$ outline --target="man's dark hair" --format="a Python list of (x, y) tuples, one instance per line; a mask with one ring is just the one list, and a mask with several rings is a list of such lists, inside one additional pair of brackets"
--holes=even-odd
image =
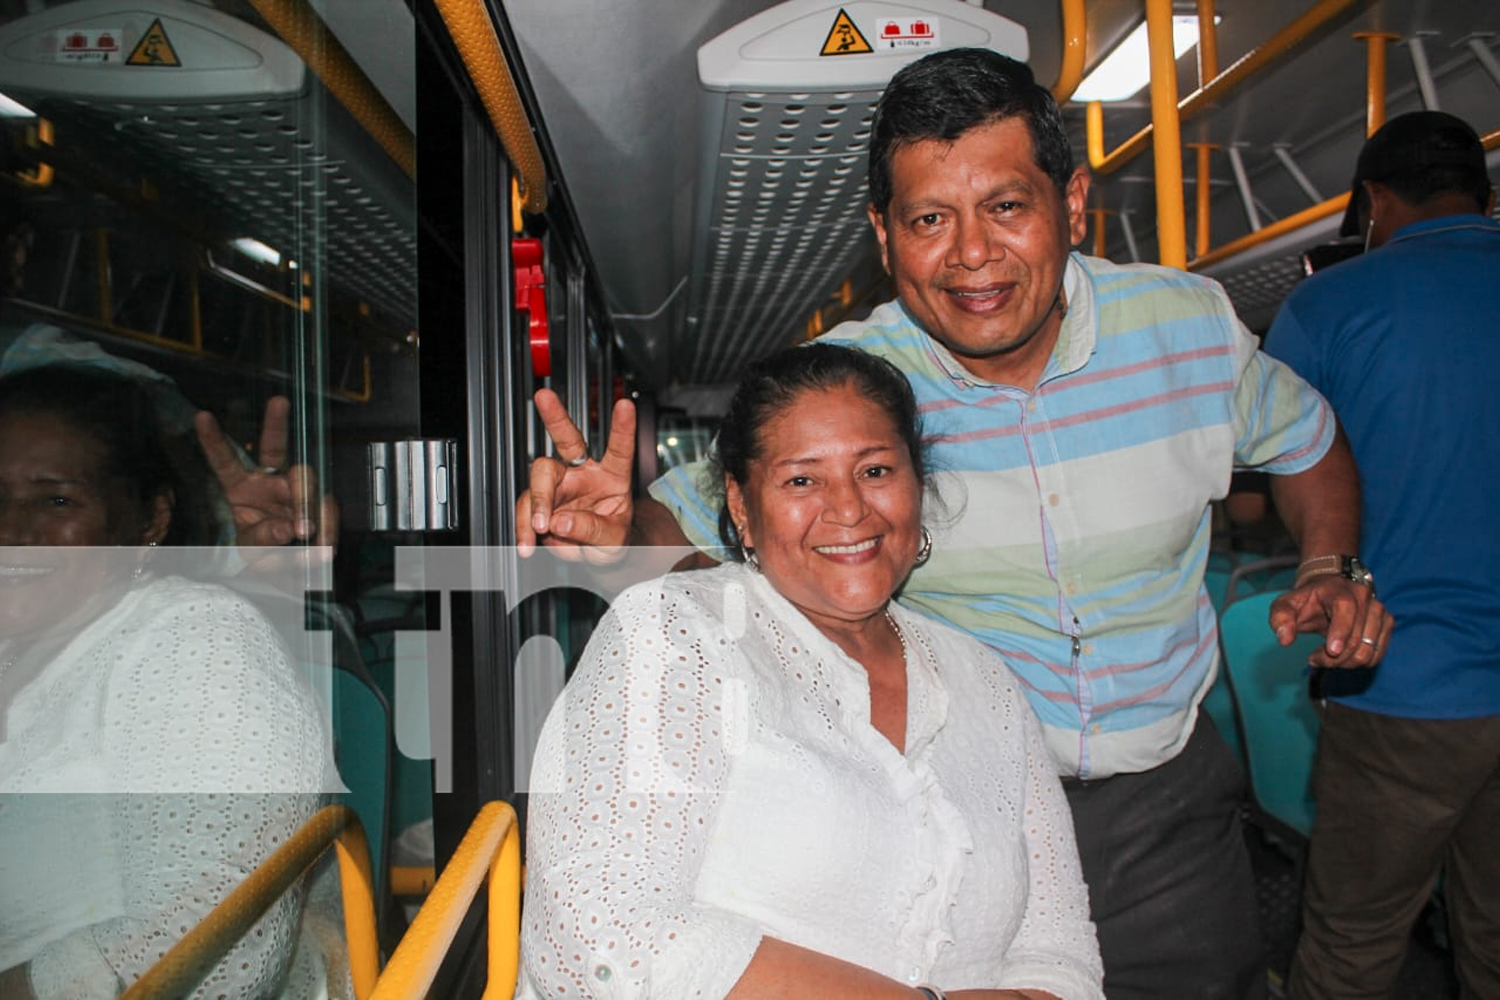
[(1474, 129), (1464, 120), (1440, 111), (1409, 112), (1389, 120), (1367, 140), (1359, 155), (1351, 188), (1351, 198), (1339, 233), (1344, 236), (1358, 235), (1360, 213), (1369, 209), (1369, 196), (1363, 185), (1366, 181), (1379, 183), (1390, 189), (1402, 202), (1417, 208), (1444, 194), (1457, 194), (1472, 199), (1477, 213), (1486, 210), (1491, 190), (1482, 143)]
[[(925, 483), (925, 455), (915, 395), (905, 376), (889, 361), (865, 352), (836, 344), (816, 343), (786, 349), (752, 364), (744, 374), (719, 425), (714, 452), (709, 468), (714, 495), (722, 497), (725, 474), (742, 484), (748, 480), (750, 463), (762, 454), (762, 431), (772, 419), (787, 409), (804, 392), (853, 387), (860, 396), (877, 404), (888, 415), (907, 447), (918, 482)], [(720, 503), (719, 536), (731, 550), (738, 548), (739, 540), (725, 503)]]
[(869, 153), (868, 182), (871, 203), (884, 214), (893, 195), (891, 161), (896, 151), (904, 146), (928, 140), (953, 142), (973, 128), (1020, 116), (1026, 123), (1031, 136), (1034, 161), (1064, 195), (1075, 165), (1059, 108), (1049, 90), (1036, 83), (1032, 70), (1025, 64), (986, 49), (962, 48), (937, 52), (903, 68), (892, 78), (876, 108)]

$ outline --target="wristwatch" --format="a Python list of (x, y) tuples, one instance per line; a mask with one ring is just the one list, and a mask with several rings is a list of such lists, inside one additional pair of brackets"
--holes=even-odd
[(1373, 595), (1375, 591), (1375, 580), (1373, 574), (1357, 556), (1336, 554), (1316, 557), (1305, 560), (1299, 565), (1293, 586), (1300, 586), (1313, 577), (1322, 575), (1337, 574), (1353, 582), (1369, 587)]
[(1376, 588), (1374, 575), (1357, 556), (1342, 556), (1340, 571), (1342, 576), (1351, 581), (1369, 587), (1373, 596)]

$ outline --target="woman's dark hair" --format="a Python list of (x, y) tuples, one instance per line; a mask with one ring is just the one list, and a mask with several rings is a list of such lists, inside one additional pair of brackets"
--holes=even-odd
[(723, 498), (725, 475), (740, 483), (747, 482), (750, 463), (762, 454), (761, 431), (771, 420), (784, 411), (804, 392), (829, 390), (850, 386), (865, 398), (879, 405), (891, 420), (906, 445), (919, 482), (926, 484), (925, 452), (915, 396), (905, 376), (887, 360), (853, 348), (827, 343), (815, 343), (783, 350), (751, 365), (741, 379), (719, 426), (709, 469), (711, 495), (720, 497), (719, 536), (732, 551), (739, 548), (738, 536)]
[(148, 516), (158, 496), (168, 497), (172, 520), (161, 544), (210, 546), (218, 542), (217, 484), (191, 433), (169, 434), (162, 422), (157, 390), (128, 376), (84, 365), (58, 364), (25, 369), (0, 378), (0, 415), (54, 416), (98, 444), (104, 452), (107, 474), (127, 487), (131, 497)]
[(977, 127), (1019, 116), (1030, 132), (1034, 161), (1064, 195), (1075, 166), (1061, 113), (1051, 92), (1037, 83), (1029, 66), (987, 49), (962, 48), (936, 52), (901, 69), (891, 80), (878, 103), (872, 127), (867, 176), (870, 199), (876, 210), (884, 214), (893, 195), (891, 158), (903, 146), (930, 140), (952, 142)]

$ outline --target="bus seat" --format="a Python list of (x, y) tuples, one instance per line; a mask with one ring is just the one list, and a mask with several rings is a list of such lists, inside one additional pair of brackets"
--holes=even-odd
[(1268, 624), (1271, 604), (1283, 592), (1277, 589), (1244, 596), (1228, 604), (1220, 620), (1220, 638), (1223, 663), (1243, 739), (1252, 792), (1259, 810), (1271, 820), (1274, 834), (1295, 833), (1294, 842), (1303, 843), (1311, 830), (1314, 807), (1309, 786), (1317, 739), (1318, 717), (1314, 703), (1308, 696), (1305, 674), (1308, 658), (1324, 641), (1317, 635), (1301, 635), (1288, 647), (1280, 646)]
[(1295, 555), (1266, 557), (1238, 563), (1228, 576), (1220, 607), (1221, 611), (1243, 596), (1268, 591), (1282, 591), (1289, 588), (1294, 581), (1300, 558)]

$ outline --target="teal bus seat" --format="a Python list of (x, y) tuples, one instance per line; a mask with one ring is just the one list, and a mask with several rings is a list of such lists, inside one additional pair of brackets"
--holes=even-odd
[(1229, 574), (1224, 589), (1222, 601), (1218, 606), (1222, 611), (1237, 600), (1247, 595), (1271, 591), (1280, 592), (1292, 587), (1299, 562), (1299, 556), (1274, 556), (1239, 562)]
[(1324, 642), (1319, 635), (1300, 635), (1289, 647), (1280, 647), (1268, 623), (1271, 604), (1283, 591), (1276, 589), (1238, 598), (1227, 606), (1219, 622), (1222, 660), (1240, 727), (1253, 795), (1260, 810), (1278, 824), (1304, 840), (1311, 831), (1314, 808), (1310, 785), (1319, 722), (1316, 706), (1307, 693), (1307, 659)]

